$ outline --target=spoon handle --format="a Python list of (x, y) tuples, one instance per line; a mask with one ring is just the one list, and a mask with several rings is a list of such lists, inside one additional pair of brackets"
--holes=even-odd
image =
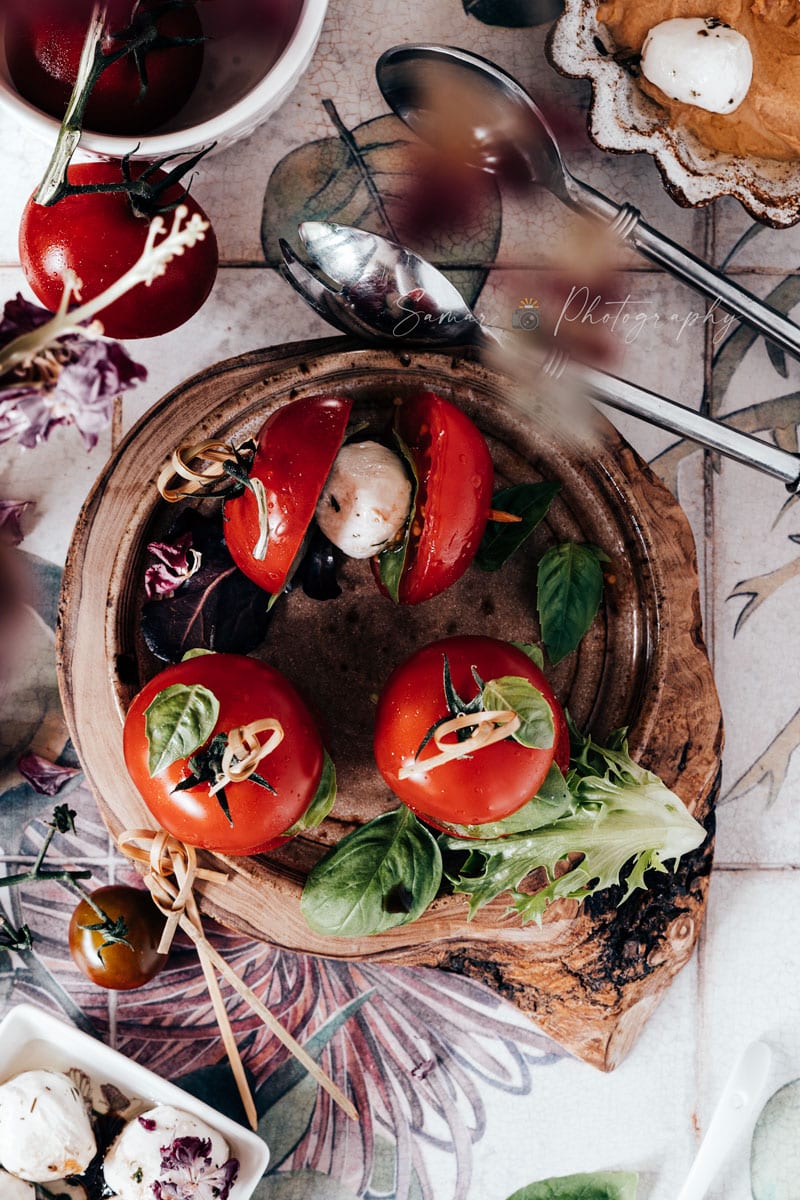
[(755, 1111), (760, 1102), (772, 1059), (770, 1048), (763, 1042), (757, 1041), (750, 1044), (739, 1058), (728, 1079), (702, 1143), (682, 1188), (676, 1200), (702, 1200), (715, 1176), (735, 1142), (744, 1134)]
[(645, 222), (636, 208), (628, 204), (618, 205), (588, 185), (570, 176), (567, 187), (571, 204), (593, 214), (612, 226), (623, 241), (637, 249), (644, 256), (710, 298), (718, 300), (723, 307), (756, 329), (771, 341), (793, 356), (800, 357), (800, 326), (779, 312), (728, 277), (691, 253)]
[(600, 370), (587, 367), (573, 367), (576, 379), (589, 388), (594, 398), (614, 408), (643, 419), (659, 427), (695, 441), (728, 457), (781, 479), (792, 493), (800, 490), (800, 457), (775, 445), (705, 416), (660, 395)]

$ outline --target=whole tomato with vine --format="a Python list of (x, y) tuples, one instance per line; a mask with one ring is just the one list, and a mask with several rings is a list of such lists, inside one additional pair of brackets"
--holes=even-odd
[[(114, 56), (130, 43), (130, 51), (110, 62), (95, 79), (84, 113), (85, 128), (114, 135), (142, 135), (172, 119), (184, 106), (198, 84), (204, 57), (203, 27), (195, 3), (185, 0), (119, 0), (108, 8), (107, 31), (99, 47), (105, 55)], [(4, 25), (5, 55), (11, 78), (20, 95), (38, 108), (59, 119), (63, 117), (76, 79), (83, 46), (92, 11), (92, 3), (72, 0), (41, 0), (37, 3), (10, 5)]]
[[(51, 205), (39, 204), (32, 195), (24, 208), (19, 229), (20, 260), (27, 281), (44, 307), (57, 311), (69, 273), (80, 281), (80, 298), (85, 301), (97, 296), (134, 265), (147, 245), (152, 216), (162, 213), (167, 226), (173, 219), (172, 210), (178, 203), (207, 222), (203, 208), (187, 193), (179, 177), (195, 159), (170, 172), (138, 161), (87, 162), (69, 165), (66, 177), (68, 193)], [(140, 284), (102, 310), (99, 317), (107, 336), (121, 339), (159, 336), (183, 324), (203, 305), (213, 287), (218, 267), (218, 246), (211, 222), (200, 241), (170, 263), (167, 269), (150, 284)]]
[(157, 951), (165, 925), (165, 919), (146, 890), (123, 885), (111, 885), (95, 889), (77, 905), (71, 917), (68, 936), (70, 953), (76, 965), (93, 983), (111, 990), (128, 990), (140, 987), (156, 976), (163, 968), (168, 958)]

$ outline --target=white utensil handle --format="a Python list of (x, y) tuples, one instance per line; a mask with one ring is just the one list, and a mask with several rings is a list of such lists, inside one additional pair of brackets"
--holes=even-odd
[(757, 1041), (748, 1046), (735, 1065), (715, 1110), (710, 1124), (688, 1176), (676, 1200), (702, 1200), (715, 1176), (738, 1138), (745, 1132), (756, 1108), (760, 1102), (772, 1059), (771, 1049), (764, 1043)]

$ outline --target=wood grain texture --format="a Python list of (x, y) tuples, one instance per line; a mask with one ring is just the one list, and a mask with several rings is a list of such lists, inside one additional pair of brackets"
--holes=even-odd
[[(358, 410), (373, 418), (390, 413), (393, 398), (427, 386), (458, 401), (482, 428), (490, 444), (499, 484), (547, 477), (561, 482), (559, 498), (524, 552), (495, 575), (472, 569), (454, 589), (423, 606), (396, 610), (379, 595), (364, 564), (347, 563), (340, 600), (319, 604), (296, 592), (280, 603), (261, 654), (311, 694), (325, 717), (341, 786), (334, 814), (316, 833), (295, 839), (269, 857), (224, 860), (231, 880), (201, 889), (203, 911), (230, 926), (288, 948), (328, 956), (442, 966), (483, 980), (512, 1000), (568, 1049), (605, 1070), (621, 1061), (666, 987), (691, 954), (703, 918), (713, 845), (713, 810), (722, 738), (720, 708), (702, 638), (694, 545), (688, 523), (675, 499), (606, 421), (565, 421), (550, 398), (531, 395), (469, 354), (453, 356), (356, 349), (340, 338), (257, 352), (219, 364), (165, 396), (131, 432), (101, 475), (81, 514), (67, 561), (58, 628), (60, 682), (67, 721), (90, 784), (111, 831), (152, 823), (125, 770), (119, 730), (130, 697), (158, 668), (138, 636), (144, 546), (170, 519), (152, 483), (176, 442), (249, 436), (257, 431), (271, 406), (325, 390), (353, 395)], [(536, 561), (548, 544), (568, 538), (600, 544), (613, 558), (603, 611), (577, 653), (548, 673), (579, 724), (602, 736), (618, 725), (629, 725), (632, 756), (659, 773), (709, 829), (709, 840), (673, 874), (661, 876), (619, 908), (613, 889), (579, 908), (569, 901), (552, 906), (541, 929), (520, 925), (498, 900), (468, 922), (462, 897), (441, 897), (418, 922), (370, 939), (319, 939), (307, 928), (298, 908), (304, 878), (328, 846), (359, 823), (396, 804), (372, 765), (370, 741), (374, 696), (391, 668), (421, 644), (456, 631), (528, 640), (537, 636), (533, 597)]]

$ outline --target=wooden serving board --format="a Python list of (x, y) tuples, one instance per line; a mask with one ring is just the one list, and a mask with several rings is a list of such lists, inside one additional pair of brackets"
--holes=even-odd
[[(130, 697), (158, 668), (138, 633), (145, 547), (176, 513), (159, 499), (153, 480), (175, 444), (211, 437), (239, 441), (257, 432), (271, 406), (317, 392), (344, 392), (367, 415), (387, 416), (395, 398), (428, 387), (456, 400), (482, 428), (491, 447), (498, 485), (544, 478), (559, 481), (562, 490), (528, 546), (499, 572), (486, 574), (473, 567), (449, 592), (419, 607), (397, 609), (376, 591), (368, 564), (347, 561), (339, 600), (320, 603), (294, 591), (276, 606), (266, 641), (257, 653), (283, 670), (316, 706), (337, 767), (340, 789), (334, 813), (317, 832), (297, 838), (269, 856), (222, 860), (231, 876), (227, 885), (202, 885), (203, 911), (229, 926), (293, 950), (326, 956), (444, 967), (483, 980), (513, 1002), (570, 1051), (606, 1070), (622, 1059), (665, 989), (692, 952), (703, 916), (713, 848), (713, 811), (722, 737), (720, 708), (702, 638), (694, 541), (679, 503), (602, 417), (569, 431), (552, 401), (523, 394), (513, 381), (465, 353), (445, 355), (358, 349), (340, 338), (257, 352), (221, 363), (179, 386), (146, 414), (107, 465), (80, 514), (66, 567), (58, 629), (60, 683), (67, 721), (84, 769), (111, 832), (153, 823), (125, 771), (120, 727)], [(542, 927), (520, 925), (499, 899), (468, 922), (463, 897), (442, 897), (414, 924), (368, 939), (320, 939), (307, 928), (298, 906), (305, 877), (325, 850), (357, 824), (396, 805), (371, 760), (371, 735), (375, 698), (392, 667), (428, 641), (453, 633), (484, 633), (513, 640), (535, 640), (535, 567), (546, 545), (569, 539), (599, 544), (612, 558), (603, 610), (577, 652), (548, 673), (578, 723), (602, 738), (614, 727), (629, 725), (632, 756), (657, 772), (709, 829), (709, 840), (672, 874), (650, 876), (651, 887), (620, 906), (616, 888), (579, 907), (563, 900), (550, 908)]]

